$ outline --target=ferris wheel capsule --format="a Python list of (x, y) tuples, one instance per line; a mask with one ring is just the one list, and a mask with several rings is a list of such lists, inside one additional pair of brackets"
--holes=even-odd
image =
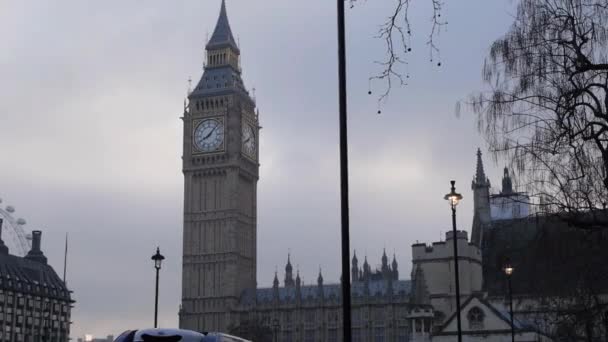
[(20, 219), (17, 219), (16, 223), (19, 225), (24, 225), (26, 224), (26, 220), (22, 218), (18, 218)]
[(14, 213), (15, 212), (15, 208), (14, 207), (9, 205), (9, 206), (6, 207), (6, 211), (10, 213)]

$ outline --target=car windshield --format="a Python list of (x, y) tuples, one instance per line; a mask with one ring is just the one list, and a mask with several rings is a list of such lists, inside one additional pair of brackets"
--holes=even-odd
[(132, 330), (129, 330), (124, 332), (115, 339), (114, 342), (133, 342), (133, 341), (136, 331)]

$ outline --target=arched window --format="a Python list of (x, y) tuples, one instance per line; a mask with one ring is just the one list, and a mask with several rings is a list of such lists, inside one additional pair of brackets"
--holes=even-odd
[(484, 321), (485, 315), (483, 311), (478, 307), (474, 307), (468, 311), (467, 317), (469, 322), (469, 328), (473, 330), (478, 330), (483, 329), (484, 325)]

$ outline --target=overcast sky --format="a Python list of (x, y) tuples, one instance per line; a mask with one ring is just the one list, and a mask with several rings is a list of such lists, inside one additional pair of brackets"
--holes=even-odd
[[(147, 1), (123, 0), (91, 1), (0, 1), (0, 197), (28, 221), (27, 229), (43, 229), (43, 248), (50, 262), (61, 275), (65, 232), (71, 237), (67, 284), (74, 292), (72, 336), (117, 334), (129, 328), (153, 325), (154, 271), (150, 258), (158, 244), (167, 259), (161, 272), (160, 325), (165, 327), (176, 326), (180, 299), (183, 178), (181, 172), (181, 113), (189, 76), (196, 82), (202, 73), (203, 46), (208, 33), (212, 33), (219, 12), (220, 0)], [(460, 228), (470, 230), (472, 218), (471, 180), (474, 173), (476, 148), (485, 146), (476, 129), (475, 116), (465, 110), (459, 118), (454, 115), (455, 102), (482, 88), (481, 67), (490, 43), (504, 33), (510, 23), (511, 2), (478, 0), (447, 0), (443, 16), (449, 23), (439, 38), (442, 67), (430, 62), (426, 41), (429, 30), (430, 7), (426, 1), (415, 1), (411, 10), (414, 37), (409, 68), (411, 78), (408, 86), (394, 89), (379, 116), (377, 100), (383, 84), (374, 85), (375, 95), (368, 96), (368, 77), (379, 71), (373, 61), (383, 59), (383, 43), (374, 37), (379, 25), (389, 13), (394, 0), (369, 0), (348, 11), (347, 25), (350, 140), (352, 246), (360, 257), (366, 254), (373, 267), (379, 263), (383, 248), (397, 255), (401, 277), (409, 280), (411, 243), (437, 241), (450, 226), (450, 211), (442, 196), (449, 191), (449, 179), (457, 179), (457, 188), (465, 197), (457, 216)], [(339, 279), (339, 186), (338, 182), (337, 73), (335, 2), (324, 0), (227, 0), (228, 12), (233, 32), (239, 37), (245, 81), (249, 89), (255, 87), (261, 120), (261, 175), (258, 187), (258, 286), (270, 286), (276, 266), (282, 276), (288, 250), (305, 283), (314, 283), (320, 265), (328, 283)], [(495, 164), (486, 156), (486, 169), (497, 186), (503, 161)]]

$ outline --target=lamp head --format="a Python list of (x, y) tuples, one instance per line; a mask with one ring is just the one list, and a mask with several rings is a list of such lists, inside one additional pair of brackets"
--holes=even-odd
[(514, 268), (511, 263), (510, 261), (507, 261), (504, 266), (503, 269), (504, 273), (509, 277), (513, 274), (514, 270)]
[(164, 256), (160, 254), (160, 251), (158, 246), (157, 249), (155, 256), (154, 254), (151, 259), (154, 261), (154, 267), (158, 270), (160, 270), (162, 265), (162, 261), (166, 258)]
[(445, 195), (443, 199), (448, 200), (448, 201), (451, 207), (455, 208), (463, 198), (463, 196), (455, 191), (455, 182), (453, 179), (451, 182), (451, 192)]

